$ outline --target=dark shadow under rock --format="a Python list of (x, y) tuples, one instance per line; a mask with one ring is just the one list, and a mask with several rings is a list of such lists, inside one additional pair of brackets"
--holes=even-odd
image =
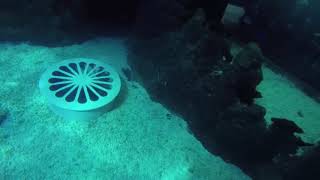
[(314, 179), (320, 179), (320, 173), (319, 169), (320, 163), (320, 145), (318, 144), (312, 148), (308, 151), (292, 160), (288, 166), (286, 167), (285, 176), (284, 180), (289, 180)]

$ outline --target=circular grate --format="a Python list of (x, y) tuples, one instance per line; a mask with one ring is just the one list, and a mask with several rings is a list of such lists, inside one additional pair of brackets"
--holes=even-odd
[(108, 104), (119, 94), (121, 83), (118, 73), (110, 66), (104, 63), (95, 60), (82, 58), (80, 59), (72, 59), (60, 62), (47, 70), (40, 80), (40, 88), (43, 94), (48, 97), (50, 103), (62, 108), (72, 110), (90, 110), (98, 108)]

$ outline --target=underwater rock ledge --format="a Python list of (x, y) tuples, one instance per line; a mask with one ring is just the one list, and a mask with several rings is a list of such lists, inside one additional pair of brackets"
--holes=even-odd
[[(161, 103), (173, 111), (183, 116), (187, 121), (192, 132), (205, 147), (212, 153), (217, 154), (237, 165), (254, 178), (258, 178), (256, 164), (271, 164), (274, 157), (281, 152), (283, 156), (296, 151), (301, 144), (298, 144), (293, 133), (279, 134), (266, 126), (264, 117), (266, 109), (254, 103), (254, 99), (262, 96), (255, 88), (263, 80), (261, 66), (265, 58), (256, 44), (250, 43), (241, 50), (235, 57), (231, 56), (229, 43), (220, 35), (210, 30), (203, 11), (199, 9), (192, 18), (175, 31), (152, 34), (133, 36), (127, 40), (128, 52), (128, 60), (134, 71), (135, 76), (145, 87), (153, 100)], [(282, 148), (275, 148), (269, 147), (281, 144), (290, 146), (290, 151), (284, 152)], [(271, 138), (285, 136), (278, 141)], [(271, 140), (267, 147), (260, 144), (267, 142)], [(141, 29), (138, 23), (135, 28)], [(277, 170), (272, 169), (279, 176)], [(291, 138), (294, 141), (286, 141)]]

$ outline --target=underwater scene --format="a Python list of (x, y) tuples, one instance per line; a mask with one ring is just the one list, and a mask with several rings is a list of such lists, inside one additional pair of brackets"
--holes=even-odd
[(120, 0), (114, 1), (92, 0), (0, 0), (0, 180), (62, 180), (66, 179), (141, 180), (320, 180), (320, 0)]

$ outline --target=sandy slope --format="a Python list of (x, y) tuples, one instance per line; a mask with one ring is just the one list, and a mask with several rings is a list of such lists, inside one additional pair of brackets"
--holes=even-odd
[(291, 82), (285, 77), (277, 73), (266, 67), (263, 67), (263, 71), (264, 79), (262, 83), (258, 86), (258, 90), (262, 93), (263, 98), (257, 100), (256, 102), (266, 107), (267, 111), (266, 118), (269, 123), (271, 117), (275, 117), (286, 118), (294, 121), (306, 132), (300, 136), (308, 142), (312, 142), (313, 143), (320, 140), (320, 104), (300, 90), (295, 84)]
[(127, 82), (128, 89), (125, 101), (116, 109), (102, 116), (98, 119), (90, 121), (66, 121), (53, 114), (47, 107), (45, 98), (41, 96), (38, 87), (38, 80), (42, 72), (53, 63), (69, 58), (84, 57), (100, 59), (114, 65), (118, 70), (122, 67), (126, 67), (126, 53), (120, 41), (105, 39), (88, 41), (82, 44), (58, 48), (51, 48), (21, 44), (16, 45), (0, 44), (0, 102), (2, 106), (10, 110), (10, 117), (0, 126), (0, 179), (135, 179), (200, 179), (233, 180), (250, 179), (238, 168), (207, 152), (197, 140), (188, 132), (186, 124), (183, 120), (167, 111), (162, 105), (151, 101), (146, 92), (140, 85)]

